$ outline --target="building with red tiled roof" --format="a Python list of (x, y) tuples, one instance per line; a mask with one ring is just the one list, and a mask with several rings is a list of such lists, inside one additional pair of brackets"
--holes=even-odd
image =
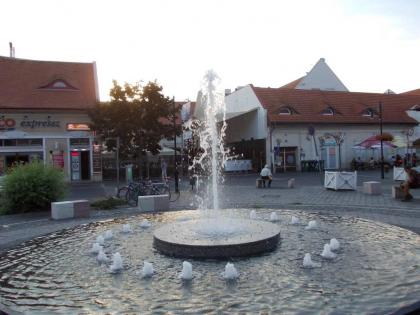
[(40, 159), (63, 170), (68, 180), (101, 180), (102, 175), (100, 155), (100, 147), (94, 145), (94, 135), (89, 126), (90, 121), (87, 112), (99, 99), (96, 69), (96, 63), (83, 63), (30, 60), (4, 57), (0, 57), (0, 174), (5, 172), (8, 167), (19, 161), (27, 162), (36, 159)]
[(418, 89), (412, 90), (405, 92), (404, 92), (400, 94), (409, 95), (420, 95), (420, 88)]
[[(317, 160), (322, 160), (326, 169), (349, 168), (351, 160), (360, 156), (364, 159), (372, 157), (379, 160), (379, 150), (360, 151), (356, 150), (356, 144), (373, 135), (379, 134), (380, 103), (382, 107), (382, 119), (384, 131), (399, 137), (418, 126), (417, 120), (407, 115), (407, 111), (420, 107), (420, 96), (414, 93), (392, 94), (349, 92), (335, 75), (327, 77), (321, 74), (319, 83), (312, 79), (306, 82), (306, 89), (299, 86), (305, 78), (297, 80), (279, 88), (266, 88), (249, 85), (241, 88), (226, 96), (227, 120), (226, 143), (239, 155), (252, 160), (254, 169), (261, 169), (265, 163), (272, 165), (275, 171), (299, 170)], [(399, 151), (405, 153), (406, 148), (385, 150), (385, 159)], [(325, 60), (321, 59), (316, 65), (326, 66)], [(334, 136), (342, 139), (342, 144), (337, 145)], [(332, 89), (335, 81), (337, 89)]]

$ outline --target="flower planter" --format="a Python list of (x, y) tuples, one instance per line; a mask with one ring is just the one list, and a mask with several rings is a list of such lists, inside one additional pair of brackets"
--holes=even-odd
[(403, 167), (394, 167), (393, 172), (393, 177), (394, 181), (405, 181), (407, 180), (407, 176), (405, 171)]
[(339, 190), (356, 190), (357, 188), (357, 172), (345, 172), (325, 171), (324, 187), (328, 189)]

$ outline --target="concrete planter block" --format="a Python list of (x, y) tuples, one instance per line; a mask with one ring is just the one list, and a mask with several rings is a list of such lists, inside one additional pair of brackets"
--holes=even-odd
[(53, 202), (51, 205), (51, 218), (55, 220), (74, 218), (89, 217), (90, 213), (90, 206), (88, 200), (77, 200), (73, 201)]
[(382, 192), (381, 183), (376, 181), (369, 181), (363, 183), (363, 191), (365, 194), (376, 195), (380, 195)]
[(288, 188), (294, 188), (295, 184), (295, 180), (296, 179), (292, 178), (288, 180)]
[(150, 195), (148, 196), (139, 196), (138, 199), (138, 206), (141, 211), (149, 212), (152, 211), (165, 211), (169, 210), (169, 196), (167, 195)]
[(393, 186), (392, 189), (392, 197), (395, 199), (402, 199), (404, 198), (404, 194), (402, 188), (399, 186)]
[(324, 187), (328, 189), (339, 190), (356, 190), (357, 188), (357, 172), (341, 172), (329, 171), (325, 171), (324, 186)]

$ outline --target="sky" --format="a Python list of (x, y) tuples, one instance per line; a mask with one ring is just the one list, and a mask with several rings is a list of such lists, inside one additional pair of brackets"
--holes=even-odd
[(9, 41), (14, 43), (17, 58), (47, 60), (91, 62), (96, 60), (101, 100), (106, 100), (113, 80), (132, 83), (139, 82), (143, 84), (155, 80), (162, 85), (165, 94), (178, 100), (195, 100), (205, 72), (212, 68), (220, 76), (223, 87), (233, 89), (250, 83), (263, 87), (279, 87), (307, 74), (320, 58), (325, 58), (327, 63), (350, 91), (377, 92), (381, 93), (390, 88), (397, 93), (420, 88), (420, 1), (414, 0), (353, 0), (286, 1), (274, 0), (124, 0), (112, 1), (78, 0), (66, 1), (0, 0), (0, 55), (9, 56)]

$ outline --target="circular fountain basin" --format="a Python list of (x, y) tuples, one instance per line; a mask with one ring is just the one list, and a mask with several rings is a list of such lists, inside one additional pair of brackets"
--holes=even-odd
[(154, 246), (159, 252), (175, 257), (194, 258), (219, 259), (248, 256), (270, 251), (276, 249), (280, 239), (280, 229), (278, 225), (263, 221), (250, 220), (246, 219), (225, 219), (222, 221), (219, 219), (200, 219), (183, 222), (177, 222), (169, 223), (156, 230), (154, 234)]
[[(128, 218), (98, 222), (56, 232), (36, 238), (9, 250), (0, 252), (0, 309), (10, 314), (88, 314), (123, 313), (148, 315), (163, 314), (205, 313), (242, 314), (379, 314), (404, 314), (402, 308), (419, 302), (420, 290), (420, 235), (394, 226), (363, 219), (311, 213), (295, 210), (277, 210), (280, 220), (275, 223), (281, 229), (281, 242), (276, 250), (261, 255), (234, 259), (234, 264), (240, 275), (235, 282), (226, 281), (221, 275), (228, 260), (187, 260), (192, 264), (193, 278), (189, 283), (179, 278), (183, 265), (183, 259), (165, 255), (153, 248), (154, 231), (169, 223), (197, 219), (197, 211), (187, 211), (144, 214)], [(109, 230), (115, 231), (113, 239), (104, 241), (104, 252), (110, 259), (114, 253), (120, 252), (123, 262), (123, 269), (118, 273), (109, 273), (111, 262), (99, 264), (90, 250), (97, 237)], [(336, 251), (337, 257), (333, 259), (324, 259), (321, 255), (324, 245), (333, 237), (339, 241), (341, 247)], [(302, 266), (305, 253), (310, 253), (313, 261), (322, 264), (320, 268), (307, 269)], [(144, 261), (152, 262), (155, 272), (152, 277), (143, 278), (141, 274)], [(248, 219), (249, 210), (244, 209), (226, 210), (232, 216)], [(269, 221), (271, 209), (257, 209), (261, 221)], [(304, 230), (310, 220), (317, 220), (318, 229)], [(132, 233), (122, 233), (122, 224), (131, 224)], [(147, 229), (140, 227), (141, 222), (147, 218), (152, 226)], [(292, 216), (298, 217), (302, 224), (290, 224)], [(203, 233), (211, 237), (213, 229), (209, 229)], [(235, 231), (224, 228), (225, 235)]]

